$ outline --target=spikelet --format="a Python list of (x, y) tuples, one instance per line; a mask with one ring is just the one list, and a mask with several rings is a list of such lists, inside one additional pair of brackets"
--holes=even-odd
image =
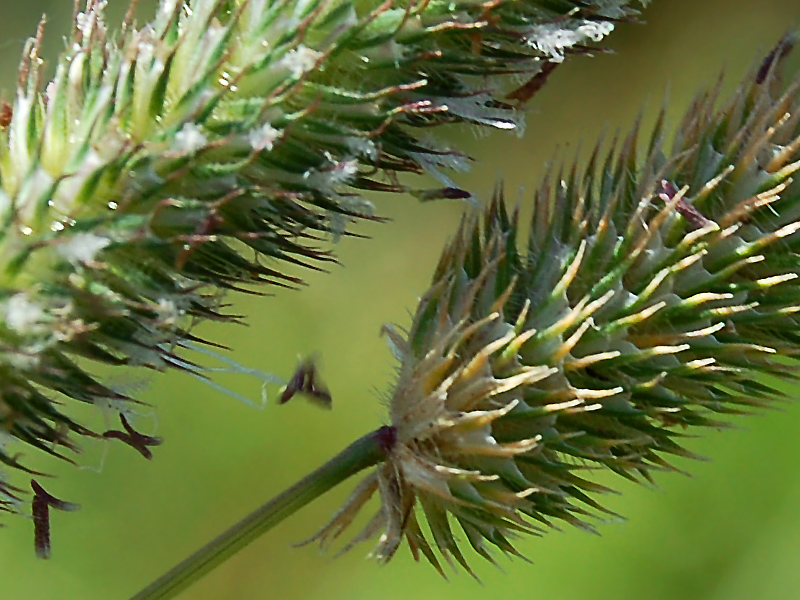
[(674, 470), (669, 457), (693, 457), (681, 440), (696, 429), (724, 427), (726, 416), (758, 410), (780, 398), (774, 378), (794, 379), (800, 350), (800, 186), (790, 178), (800, 165), (800, 81), (782, 87), (776, 70), (793, 44), (787, 37), (743, 83), (727, 103), (720, 105), (714, 92), (703, 95), (690, 107), (671, 145), (665, 141), (662, 116), (643, 148), (636, 130), (603, 161), (597, 150), (586, 167), (551, 175), (536, 193), (527, 249), (519, 250), (519, 215), (509, 213), (500, 192), (483, 215), (468, 215), (440, 260), (430, 290), (422, 297), (407, 337), (388, 329), (390, 344), (401, 363), (390, 403), (390, 420), (398, 438), (385, 463), (372, 472), (315, 538), (325, 546), (341, 533), (376, 492), (381, 497), (379, 510), (353, 542), (379, 536), (374, 556), (388, 561), (405, 539), (415, 557), (422, 555), (443, 573), (442, 558), (470, 569), (459, 542), (463, 538), (481, 556), (493, 561), (493, 549), (516, 555), (513, 537), (565, 523), (588, 529), (605, 510), (594, 497), (607, 489), (592, 481), (592, 472), (607, 469), (633, 481), (650, 482), (654, 472)]

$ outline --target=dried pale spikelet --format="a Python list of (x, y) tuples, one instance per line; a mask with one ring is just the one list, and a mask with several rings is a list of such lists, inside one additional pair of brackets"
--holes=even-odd
[[(387, 2), (228, 0), (161, 0), (155, 19), (139, 29), (129, 17), (118, 34), (109, 33), (103, 19), (105, 0), (87, 0), (49, 84), (43, 85), (39, 49), (42, 31), (26, 45), (17, 90), (0, 110), (0, 388), (0, 462), (26, 470), (14, 443), (19, 441), (71, 461), (79, 435), (123, 440), (146, 456), (155, 439), (138, 434), (126, 418), (136, 412), (132, 399), (95, 380), (83, 359), (109, 365), (197, 370), (180, 352), (194, 340), (189, 328), (200, 320), (237, 321), (221, 312), (221, 292), (268, 283), (293, 286), (300, 281), (283, 270), (291, 263), (314, 267), (332, 258), (323, 238), (337, 237), (352, 219), (372, 217), (361, 191), (413, 192), (421, 199), (468, 196), (439, 171), (466, 166), (466, 156), (418, 134), (434, 125), (462, 122), (502, 129), (516, 129), (521, 114), (502, 98), (527, 99), (567, 53), (584, 53), (621, 21), (637, 15), (627, 0), (564, 2), (461, 1)], [(97, 405), (121, 417), (123, 429), (98, 432), (72, 419), (66, 398)], [(27, 513), (26, 492), (0, 474), (0, 508)], [(436, 190), (412, 189), (397, 182), (396, 173), (433, 173), (446, 183)]]
[(591, 480), (592, 471), (608, 469), (633, 481), (650, 481), (654, 471), (671, 470), (670, 457), (692, 457), (680, 440), (696, 428), (724, 426), (721, 417), (765, 407), (781, 396), (769, 378), (795, 378), (800, 345), (800, 186), (790, 178), (800, 165), (800, 80), (781, 86), (775, 66), (792, 45), (786, 38), (723, 106), (713, 92), (700, 96), (687, 113), (671, 146), (665, 141), (661, 121), (643, 149), (636, 130), (604, 162), (596, 151), (587, 167), (551, 177), (536, 194), (527, 250), (519, 250), (517, 214), (509, 215), (500, 193), (480, 220), (477, 215), (468, 216), (439, 262), (430, 290), (423, 297), (406, 338), (390, 330), (389, 338), (402, 366), (388, 408), (397, 439), (385, 463), (370, 474), (316, 538), (326, 545), (342, 532), (376, 491), (380, 497), (380, 509), (354, 541), (379, 536), (375, 556), (388, 561), (405, 538), (415, 556), (422, 554), (441, 572), (441, 557), (470, 569), (458, 543), (462, 537), (481, 555), (492, 561), (492, 547), (514, 555), (513, 537), (564, 522), (586, 528), (604, 510), (594, 497), (606, 489)]

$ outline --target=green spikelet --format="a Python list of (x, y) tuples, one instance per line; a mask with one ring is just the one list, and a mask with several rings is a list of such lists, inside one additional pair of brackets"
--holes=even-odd
[[(123, 440), (148, 457), (147, 445), (157, 442), (135, 432), (126, 418), (136, 413), (133, 399), (102, 384), (87, 371), (87, 360), (109, 365), (198, 370), (180, 354), (195, 340), (189, 329), (201, 320), (236, 321), (221, 312), (223, 292), (266, 284), (295, 286), (300, 280), (284, 271), (289, 263), (315, 268), (333, 259), (326, 241), (343, 233), (350, 220), (373, 217), (362, 191), (412, 192), (420, 198), (467, 197), (441, 171), (466, 167), (465, 155), (419, 134), (439, 124), (466, 123), (502, 129), (518, 128), (521, 116), (505, 97), (521, 101), (529, 97), (566, 54), (582, 52), (612, 30), (615, 22), (636, 16), (628, 0), (576, 2), (277, 2), (269, 0), (161, 0), (155, 20), (138, 29), (129, 18), (118, 35), (109, 34), (103, 19), (104, 0), (87, 0), (49, 85), (43, 85), (39, 53), (42, 31), (25, 48), (17, 91), (0, 112), (0, 330), (0, 462), (25, 469), (13, 442), (18, 440), (70, 461), (80, 436)], [(121, 417), (124, 430), (95, 431), (71, 418), (65, 398), (97, 405)], [(0, 476), (0, 507), (27, 513), (24, 491)], [(418, 189), (397, 183), (398, 173), (436, 174), (445, 187)]]
[(591, 530), (591, 517), (605, 511), (593, 497), (606, 489), (591, 480), (591, 471), (605, 468), (634, 481), (650, 481), (654, 471), (673, 470), (669, 457), (692, 457), (680, 439), (697, 427), (722, 427), (722, 417), (764, 407), (781, 396), (769, 378), (794, 378), (800, 346), (800, 260), (800, 187), (789, 178), (800, 166), (800, 81), (782, 87), (775, 70), (793, 43), (786, 38), (722, 107), (713, 92), (700, 97), (688, 112), (670, 148), (664, 140), (661, 120), (643, 149), (637, 130), (603, 162), (596, 151), (587, 167), (552, 176), (536, 194), (527, 250), (519, 251), (517, 213), (509, 214), (500, 193), (482, 216), (469, 215), (442, 257), (405, 338), (389, 328), (389, 340), (402, 365), (390, 402), (390, 421), (398, 436), (387, 461), (366, 479), (317, 537), (324, 545), (338, 535), (376, 491), (381, 498), (379, 511), (355, 541), (380, 535), (375, 556), (390, 560), (405, 537), (415, 557), (422, 554), (441, 572), (440, 556), (470, 569), (456, 539), (465, 538), (477, 553), (492, 561), (492, 549), (516, 555), (512, 537), (563, 521)]

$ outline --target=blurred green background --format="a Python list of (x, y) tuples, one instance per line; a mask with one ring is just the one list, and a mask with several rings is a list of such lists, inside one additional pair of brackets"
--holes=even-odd
[[(405, 198), (377, 198), (378, 213), (393, 220), (385, 225), (363, 224), (357, 229), (374, 240), (343, 240), (337, 248), (342, 264), (327, 275), (306, 274), (310, 287), (299, 292), (278, 291), (270, 298), (236, 297), (233, 311), (248, 314), (250, 327), (205, 328), (201, 333), (233, 346), (232, 357), (248, 366), (289, 376), (301, 355), (317, 352), (335, 403), (331, 413), (300, 402), (251, 408), (179, 372), (150, 377), (137, 395), (158, 408), (151, 426), (167, 439), (150, 463), (122, 444), (111, 446), (101, 469), (76, 470), (56, 465), (59, 478), (46, 486), (53, 494), (84, 505), (78, 513), (53, 513), (53, 559), (44, 562), (34, 558), (31, 523), (10, 517), (0, 536), (0, 597), (11, 599), (123, 599), (362, 434), (384, 422), (384, 397), (394, 376), (394, 363), (377, 332), (384, 321), (405, 324), (464, 205), (444, 202), (421, 206)], [(664, 475), (655, 491), (616, 481), (621, 496), (606, 498), (609, 507), (629, 517), (626, 522), (601, 525), (602, 538), (569, 529), (519, 544), (533, 564), (499, 559), (504, 572), (473, 560), (484, 586), (461, 573), (444, 582), (430, 567), (415, 564), (406, 551), (384, 568), (364, 559), (368, 545), (339, 558), (293, 544), (307, 537), (336, 509), (351, 485), (331, 493), (279, 527), (185, 593), (181, 598), (203, 599), (454, 598), (642, 599), (773, 600), (799, 597), (800, 574), (800, 405), (789, 403), (783, 410), (735, 422), (739, 429), (710, 433), (690, 446), (713, 461), (684, 464), (695, 476)], [(700, 86), (711, 84), (724, 69), (727, 88), (789, 28), (800, 25), (798, 0), (656, 0), (645, 14), (647, 24), (621, 26), (609, 41), (616, 54), (576, 59), (561, 68), (531, 104), (524, 140), (501, 133), (478, 137), (466, 130), (457, 131), (480, 164), (456, 180), (485, 200), (502, 174), (510, 197), (526, 201), (550, 159), (589, 146), (602, 133), (628, 127), (644, 104), (651, 117), (667, 93), (672, 116), (680, 113)], [(57, 53), (69, 25), (72, 2), (64, 0), (3, 1), (0, 62), (6, 96), (14, 81), (20, 47), (44, 11), (48, 14), (47, 53)], [(243, 375), (220, 380), (237, 392), (258, 400), (260, 383)], [(137, 387), (141, 373), (112, 374), (111, 381)], [(83, 463), (99, 466), (102, 449), (89, 446)], [(128, 2), (111, 0), (112, 13), (119, 16)], [(143, 1), (139, 13), (146, 18), (153, 4)]]

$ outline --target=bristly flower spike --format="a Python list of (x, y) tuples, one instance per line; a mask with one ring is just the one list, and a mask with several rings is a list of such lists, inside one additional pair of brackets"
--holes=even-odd
[(527, 249), (519, 250), (519, 219), (499, 193), (482, 216), (468, 215), (438, 264), (430, 290), (422, 298), (407, 337), (387, 329), (390, 345), (402, 364), (390, 401), (390, 423), (398, 434), (385, 462), (368, 475), (333, 518), (314, 538), (325, 546), (344, 531), (374, 494), (381, 496), (379, 510), (352, 543), (377, 537), (376, 558), (389, 561), (405, 539), (415, 557), (423, 556), (443, 573), (442, 559), (470, 569), (460, 544), (463, 539), (482, 557), (493, 560), (494, 551), (516, 555), (513, 538), (564, 522), (593, 531), (592, 520), (606, 511), (594, 497), (608, 490), (591, 479), (593, 471), (610, 470), (632, 481), (651, 482), (654, 472), (676, 470), (669, 457), (695, 457), (681, 442), (696, 429), (724, 427), (725, 417), (767, 407), (782, 396), (775, 379), (795, 379), (800, 349), (800, 186), (791, 177), (800, 167), (800, 79), (783, 86), (778, 73), (794, 42), (788, 36), (758, 69), (753, 71), (726, 104), (707, 93), (691, 106), (670, 146), (658, 129), (642, 153), (637, 130), (603, 162), (596, 151), (587, 169), (573, 169), (543, 185), (536, 194)]
[[(20, 454), (8, 446), (17, 440), (69, 461), (81, 436), (124, 441), (148, 458), (157, 438), (136, 433), (134, 399), (101, 383), (86, 370), (91, 363), (203, 372), (183, 356), (198, 341), (189, 330), (199, 320), (239, 321), (222, 311), (221, 296), (228, 290), (255, 290), (264, 284), (295, 287), (301, 280), (285, 270), (290, 265), (317, 268), (334, 259), (327, 241), (343, 234), (352, 220), (374, 218), (363, 191), (410, 192), (421, 199), (469, 197), (444, 174), (469, 164), (462, 152), (420, 134), (440, 124), (467, 123), (505, 130), (521, 128), (521, 113), (505, 96), (521, 102), (531, 93), (512, 94), (524, 81), (542, 77), (569, 54), (585, 53), (618, 23), (638, 15), (628, 0), (541, 2), (530, 0), (388, 2), (232, 0), (161, 0), (154, 20), (138, 28), (130, 16), (119, 34), (109, 33), (104, 20), (105, 0), (86, 0), (49, 83), (44, 83), (39, 52), (44, 27), (25, 46), (17, 89), (0, 111), (0, 462), (21, 468)], [(71, 418), (65, 398), (101, 406), (108, 416), (119, 414), (126, 431), (99, 432)], [(0, 508), (27, 513), (21, 491), (0, 475)], [(439, 178), (433, 190), (398, 183), (398, 173), (427, 173)]]

